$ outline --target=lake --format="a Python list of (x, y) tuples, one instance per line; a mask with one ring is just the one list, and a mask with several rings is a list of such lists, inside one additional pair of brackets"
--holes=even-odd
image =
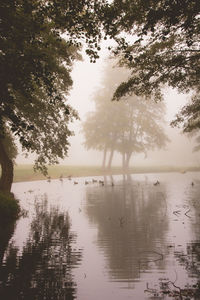
[(70, 179), (62, 178), (57, 180), (14, 183), (12, 190), (20, 202), (23, 212), (16, 224), (4, 230), (0, 237), (0, 263), (0, 299), (13, 300), (21, 299), (30, 300), (52, 299), (66, 300), (70, 299), (89, 300), (114, 300), (173, 299), (200, 299), (200, 173), (196, 172), (179, 173), (140, 174), (100, 177), (75, 178)]

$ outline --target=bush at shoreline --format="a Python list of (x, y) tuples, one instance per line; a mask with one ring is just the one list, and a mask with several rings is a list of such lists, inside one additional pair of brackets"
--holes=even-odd
[(19, 201), (15, 199), (13, 194), (10, 193), (8, 194), (1, 192), (0, 193), (0, 224), (4, 224), (13, 220), (17, 219), (18, 216), (20, 211), (20, 207), (18, 202)]

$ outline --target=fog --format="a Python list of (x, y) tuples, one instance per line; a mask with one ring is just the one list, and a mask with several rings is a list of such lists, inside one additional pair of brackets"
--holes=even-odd
[[(69, 96), (69, 103), (79, 112), (80, 119), (71, 124), (70, 127), (74, 132), (75, 136), (70, 138), (71, 147), (70, 147), (68, 155), (64, 160), (60, 161), (61, 164), (70, 165), (101, 165), (103, 153), (99, 151), (89, 150), (87, 151), (83, 145), (84, 139), (82, 132), (81, 134), (82, 123), (86, 118), (87, 113), (94, 110), (94, 103), (93, 99), (95, 91), (101, 87), (101, 82), (103, 75), (104, 66), (106, 62), (105, 58), (107, 55), (106, 50), (97, 62), (92, 64), (87, 57), (83, 54), (83, 61), (76, 62), (72, 71), (73, 87)], [(181, 133), (180, 129), (175, 129), (170, 127), (170, 123), (183, 105), (188, 101), (189, 95), (179, 94), (177, 91), (167, 87), (164, 92), (166, 107), (166, 112), (165, 121), (166, 119), (165, 131), (171, 141), (167, 145), (166, 150), (153, 151), (149, 151), (146, 158), (143, 154), (133, 154), (130, 163), (131, 166), (152, 166), (156, 165), (167, 166), (198, 166), (200, 163), (199, 153), (192, 152), (195, 144), (194, 140)], [(34, 155), (28, 155), (28, 159), (20, 152), (16, 160), (16, 164), (26, 164), (33, 163), (34, 159)], [(121, 165), (121, 155), (114, 153), (113, 165)]]

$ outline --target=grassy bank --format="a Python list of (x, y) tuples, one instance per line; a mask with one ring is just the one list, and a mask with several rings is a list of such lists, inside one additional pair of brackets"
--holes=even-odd
[[(68, 176), (76, 177), (80, 177), (108, 175), (112, 174), (113, 175), (122, 174), (123, 170), (119, 167), (114, 167), (110, 170), (102, 170), (101, 167), (95, 166), (73, 166), (57, 165), (49, 167), (49, 176), (53, 179), (59, 178), (62, 175), (64, 178)], [(38, 172), (34, 172), (32, 165), (19, 165), (15, 167), (14, 178), (14, 182), (32, 181), (39, 180), (43, 180), (47, 178)], [(190, 167), (185, 168), (183, 167), (159, 166), (161, 167), (131, 167), (128, 173), (145, 173), (168, 172), (175, 172), (196, 171), (200, 171), (200, 168)]]

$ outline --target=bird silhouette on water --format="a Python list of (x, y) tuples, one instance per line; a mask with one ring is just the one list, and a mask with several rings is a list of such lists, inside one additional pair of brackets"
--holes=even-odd
[(157, 180), (154, 184), (154, 186), (156, 186), (160, 184), (161, 183)]

